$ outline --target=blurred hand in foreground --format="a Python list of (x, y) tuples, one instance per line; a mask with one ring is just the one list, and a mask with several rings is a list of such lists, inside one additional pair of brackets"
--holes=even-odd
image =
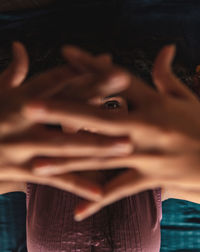
[[(85, 202), (77, 208), (75, 212), (77, 220), (81, 220), (94, 213), (109, 204), (124, 197), (149, 189), (159, 187), (168, 188), (172, 187), (196, 193), (200, 188), (199, 184), (200, 176), (199, 172), (200, 160), (199, 152), (200, 150), (200, 121), (199, 117), (200, 109), (198, 98), (172, 73), (171, 64), (175, 54), (175, 46), (166, 46), (161, 51), (156, 59), (153, 71), (153, 81), (158, 90), (154, 90), (140, 79), (133, 76), (125, 71), (123, 75), (123, 69), (116, 68), (120, 74), (127, 77), (120, 78), (117, 74), (114, 83), (109, 82), (104, 86), (107, 92), (111, 94), (115, 93), (116, 85), (125, 90), (119, 93), (127, 102), (129, 107), (129, 114), (124, 113), (120, 115), (103, 110), (90, 104), (86, 104), (80, 99), (75, 102), (69, 99), (65, 101), (56, 101), (50, 100), (45, 102), (37, 103), (37, 106), (30, 105), (28, 110), (23, 111), (25, 115), (35, 121), (53, 123), (59, 123), (66, 127), (70, 124), (73, 124), (80, 128), (92, 129), (99, 133), (108, 136), (128, 136), (131, 140), (134, 151), (129, 155), (122, 157), (109, 157), (96, 159), (92, 158), (87, 159), (87, 169), (94, 170), (113, 169), (125, 167), (130, 169), (119, 176), (118, 176), (104, 186), (104, 198), (98, 202)], [(86, 166), (69, 164), (65, 162), (49, 162), (48, 165), (50, 167), (49, 174), (84, 170)], [(92, 56), (88, 55), (80, 50), (71, 48), (66, 54), (75, 63), (84, 65), (92, 70)], [(111, 66), (110, 70), (114, 71), (115, 66)], [(32, 115), (28, 115), (27, 111), (31, 111)], [(99, 68), (100, 72), (105, 70)], [(87, 56), (91, 61), (86, 60)], [(125, 82), (120, 83), (121, 79)]]
[[(50, 70), (25, 81), (28, 71), (28, 55), (23, 45), (17, 42), (13, 46), (13, 60), (9, 67), (0, 75), (0, 172), (0, 181), (30, 182), (35, 183), (44, 184), (57, 187), (57, 188), (69, 191), (90, 200), (98, 200), (101, 196), (102, 192), (99, 186), (86, 176), (81, 176), (70, 173), (59, 175), (53, 177), (43, 176), (33, 173), (32, 169), (36, 163), (44, 162), (45, 159), (57, 159), (62, 160), (66, 158), (80, 162), (85, 157), (99, 158), (111, 155), (115, 155), (119, 144), (125, 146), (121, 154), (130, 153), (131, 147), (127, 138), (111, 137), (104, 137), (92, 134), (88, 136), (82, 135), (76, 135), (68, 131), (64, 132), (60, 130), (51, 130), (43, 124), (34, 122), (23, 115), (23, 108), (34, 99), (46, 99), (54, 97), (60, 92), (69, 89), (68, 96), (72, 98), (78, 97), (79, 91), (87, 100), (89, 95), (95, 96), (97, 89), (90, 88), (90, 95), (84, 91), (91, 82), (95, 82), (96, 75), (84, 71), (75, 67), (71, 68), (68, 64)], [(109, 64), (109, 58), (105, 55), (95, 59), (99, 66)]]

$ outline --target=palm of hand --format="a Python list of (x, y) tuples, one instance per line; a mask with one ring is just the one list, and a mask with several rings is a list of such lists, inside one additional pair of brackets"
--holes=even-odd
[[(27, 103), (33, 99), (53, 97), (67, 85), (70, 84), (72, 85), (78, 83), (77, 75), (70, 68), (65, 66), (54, 69), (33, 78), (25, 83), (25, 85), (21, 85), (26, 77), (28, 70), (28, 57), (26, 52), (22, 45), (17, 43), (14, 49), (14, 60), (5, 72), (0, 76), (1, 91), (1, 95), (0, 126), (0, 135), (1, 141), (0, 146), (1, 158), (0, 162), (1, 170), (1, 180), (9, 180), (38, 183), (51, 185), (61, 189), (68, 190), (86, 198), (92, 199), (96, 200), (100, 195), (100, 189), (94, 183), (72, 174), (67, 174), (64, 176), (55, 176), (53, 179), (49, 177), (42, 177), (35, 174), (31, 171), (35, 156), (45, 156), (66, 155), (65, 148), (60, 148), (59, 144), (64, 145), (67, 137), (71, 137), (71, 141), (73, 145), (73, 136), (69, 134), (62, 134), (62, 132), (50, 132), (50, 137), (47, 130), (42, 127), (35, 126), (34, 120), (27, 119), (23, 114), (23, 110)], [(88, 82), (88, 76), (82, 76), (82, 83)], [(76, 138), (74, 142), (79, 145)], [(91, 142), (94, 141), (91, 137)], [(74, 82), (71, 80), (75, 78)]]

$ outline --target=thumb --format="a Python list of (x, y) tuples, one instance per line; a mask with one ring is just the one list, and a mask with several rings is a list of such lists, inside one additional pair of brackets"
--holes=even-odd
[(20, 85), (23, 82), (27, 75), (29, 67), (29, 60), (28, 55), (26, 50), (22, 44), (18, 42), (14, 42), (13, 45), (13, 59), (9, 66), (7, 68), (0, 76), (0, 88), (2, 92), (2, 89), (7, 89), (11, 87), (16, 87)]
[(162, 48), (155, 61), (153, 70), (152, 75), (154, 83), (159, 91), (164, 94), (166, 94), (181, 98), (198, 101), (198, 99), (184, 84), (176, 77), (172, 71), (171, 65), (174, 58), (176, 49), (175, 45), (170, 45), (163, 48)]

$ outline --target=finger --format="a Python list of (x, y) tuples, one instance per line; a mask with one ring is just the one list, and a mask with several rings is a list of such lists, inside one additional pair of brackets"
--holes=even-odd
[(137, 153), (124, 157), (116, 157), (105, 162), (105, 166), (108, 169), (112, 167), (116, 166), (116, 168), (125, 167), (131, 168), (136, 170), (142, 174), (147, 175), (149, 176), (147, 177), (168, 177), (172, 175), (175, 176), (179, 176), (180, 174), (180, 170), (174, 168), (179, 165), (179, 167), (181, 166), (184, 171), (184, 167), (183, 165), (184, 161), (182, 161), (182, 167), (181, 164), (181, 158), (177, 157), (174, 157), (174, 155), (158, 154), (149, 154)]
[[(150, 177), (169, 178), (172, 176), (175, 178), (179, 177), (181, 173), (188, 172), (187, 167), (185, 164), (185, 160), (178, 156), (162, 154), (132, 154), (128, 155), (116, 152), (116, 156), (118, 155), (118, 157), (112, 157), (97, 158), (93, 157), (87, 158), (77, 158), (40, 159), (35, 162), (33, 166), (35, 172), (39, 174), (50, 175), (64, 173), (66, 172), (90, 170), (94, 171), (97, 170), (109, 170), (114, 169), (129, 168), (134, 169), (141, 173), (149, 176)], [(174, 167), (181, 167), (181, 171), (177, 168)], [(194, 161), (191, 157), (191, 162)], [(123, 146), (120, 147), (123, 149)]]
[(0, 180), (4, 181), (8, 180), (10, 181), (14, 181), (34, 183), (47, 185), (55, 187), (61, 190), (67, 191), (75, 194), (86, 199), (94, 201), (100, 200), (102, 197), (103, 192), (100, 186), (85, 178), (83, 178), (75, 174), (62, 174), (61, 176), (47, 177), (42, 177), (31, 173), (29, 169), (29, 167), (23, 167), (21, 164), (20, 167), (16, 166), (7, 166), (1, 167), (1, 176)]
[[(130, 164), (129, 160), (117, 158), (98, 158), (94, 157), (88, 158), (82, 157), (77, 157), (73, 158), (39, 158), (35, 160), (34, 161), (32, 165), (34, 174), (47, 175), (52, 176), (52, 175), (65, 173), (68, 172), (83, 171), (87, 170), (88, 171), (92, 171), (112, 169), (119, 169), (123, 167), (132, 167), (132, 164)], [(116, 151), (115, 155), (122, 156), (122, 155), (126, 155), (127, 153), (126, 149), (124, 149), (123, 145), (119, 145), (119, 150)]]
[(68, 191), (72, 193), (74, 193), (79, 196), (89, 200), (96, 201), (100, 200), (102, 198), (103, 192), (100, 186), (93, 182), (83, 177), (73, 174), (63, 174), (61, 175), (57, 175), (53, 177), (49, 177), (48, 181), (51, 186), (54, 186), (62, 190)]
[[(105, 63), (105, 56), (96, 57), (93, 56), (87, 52), (84, 51), (76, 47), (70, 46), (68, 46), (63, 48), (63, 53), (64, 57), (68, 60), (71, 65), (80, 70), (84, 71), (88, 71), (100, 74), (99, 81), (98, 80), (99, 85), (103, 91), (107, 94), (110, 90), (110, 88), (113, 93), (119, 92), (125, 89), (129, 86), (130, 82), (130, 74), (126, 71), (118, 67), (114, 66), (110, 63), (110, 57), (106, 56), (107, 58)], [(105, 80), (105, 75), (106, 77), (106, 83)]]
[(92, 96), (99, 92), (97, 87), (95, 91), (92, 85), (96, 82), (97, 76), (93, 74), (89, 73), (85, 73), (85, 74), (78, 75), (73, 78), (74, 79), (70, 78), (71, 79), (65, 82), (68, 83), (68, 87), (60, 90), (59, 92), (52, 97), (56, 100), (75, 100), (77, 100), (87, 102), (90, 96)]
[[(151, 88), (139, 78), (130, 75), (128, 72), (121, 68), (111, 65), (109, 68), (107, 65), (103, 64), (90, 54), (76, 47), (71, 46), (63, 47), (63, 55), (69, 60), (71, 64), (76, 66), (80, 65), (85, 66), (85, 69), (91, 69), (89, 70), (99, 72), (102, 74), (108, 73), (107, 80), (100, 80), (101, 88), (103, 92), (112, 94), (126, 90), (125, 93), (127, 97), (132, 101), (136, 101), (144, 104), (145, 101), (150, 99), (153, 100), (155, 99), (155, 91)], [(131, 88), (127, 89), (129, 86), (132, 82)]]
[[(73, 68), (74, 68), (81, 73), (94, 72), (103, 72), (108, 70), (108, 68), (110, 68), (112, 64), (112, 56), (109, 54), (102, 54), (98, 56), (93, 56), (90, 54), (80, 50), (79, 48), (79, 50), (73, 47), (67, 47), (62, 50), (63, 51), (63, 55), (67, 60)], [(81, 59), (77, 60), (77, 51), (80, 52), (79, 57), (81, 57)]]
[[(159, 155), (153, 155), (135, 154), (132, 155), (116, 157), (98, 158), (94, 157), (86, 158), (85, 157), (81, 158), (50, 158), (41, 158), (34, 161), (33, 165), (33, 169), (36, 174), (44, 175), (48, 174), (49, 175), (59, 174), (63, 173), (68, 172), (91, 170), (95, 171), (96, 170), (103, 170), (120, 169), (124, 167), (129, 168), (133, 168), (143, 173), (152, 175), (160, 169), (164, 162), (166, 163), (165, 159)], [(162, 174), (167, 175), (175, 168), (171, 168), (167, 170), (164, 169), (159, 172), (159, 176)], [(123, 150), (127, 154), (126, 150), (124, 150), (123, 145), (119, 146), (120, 150), (116, 152), (116, 156), (119, 155), (123, 155)], [(173, 163), (169, 161), (170, 164)]]
[(44, 99), (45, 98), (50, 97), (56, 94), (67, 87), (75, 78), (80, 78), (80, 76), (77, 76), (77, 73), (73, 72), (71, 68), (66, 66), (62, 66), (50, 70), (46, 72), (36, 76), (32, 77), (19, 91), (22, 95), (23, 93), (24, 99), (29, 100), (31, 96), (32, 100), (33, 99), (37, 97)]
[(102, 75), (99, 77), (97, 74), (87, 73), (74, 77), (74, 79), (72, 79), (68, 80), (68, 87), (64, 89), (63, 89), (55, 95), (54, 96), (55, 100), (61, 99), (66, 100), (76, 100), (83, 101), (86, 103), (98, 97), (104, 97), (115, 94), (117, 92), (118, 92), (120, 87), (117, 84), (113, 89), (113, 93), (107, 92), (107, 84), (111, 85), (112, 80), (113, 82), (115, 77), (118, 78), (118, 74), (117, 72), (114, 78), (114, 73), (108, 74), (104, 76)]
[(123, 122), (127, 119), (127, 115), (121, 115), (121, 118), (119, 119), (118, 115), (109, 113), (109, 111), (102, 111), (102, 109), (94, 107), (89, 105), (76, 102), (68, 102), (64, 101), (60, 102), (44, 101), (30, 104), (24, 107), (22, 111), (23, 116), (29, 120), (36, 122), (55, 124), (60, 124), (63, 126), (71, 126), (76, 125), (76, 129), (82, 129), (86, 128), (91, 129), (96, 129), (97, 132), (110, 135), (128, 135), (131, 127), (128, 123)]
[(88, 204), (87, 205), (85, 201), (82, 205), (78, 206), (75, 210), (75, 215), (74, 217), (76, 221), (80, 221), (92, 215), (104, 207), (125, 197), (133, 195), (143, 191), (146, 190), (152, 189), (157, 187), (159, 183), (156, 180), (150, 179), (133, 170), (126, 172), (113, 179), (111, 182), (106, 185), (105, 193), (102, 199), (98, 202), (88, 202)]
[(152, 74), (153, 78), (153, 80), (156, 86), (161, 93), (168, 94), (173, 96), (191, 100), (196, 101), (198, 101), (197, 97), (192, 93), (186, 85), (185, 85), (173, 74), (172, 69), (172, 62), (174, 58), (175, 54), (176, 47), (173, 45), (169, 45), (171, 46), (166, 46), (161, 50), (156, 59), (155, 62)]
[[(74, 124), (77, 130), (90, 129), (94, 130), (100, 134), (111, 136), (129, 136), (134, 144), (134, 149), (136, 145), (138, 149), (142, 150), (145, 148), (166, 147), (166, 143), (169, 138), (155, 128), (155, 122), (151, 120), (151, 118), (146, 116), (146, 114), (138, 111), (131, 115), (131, 121), (129, 115), (125, 114), (121, 114), (119, 119), (118, 114), (103, 110), (100, 108), (77, 102), (64, 102), (44, 101), (42, 102), (29, 104), (29, 106), (24, 107), (22, 111), (23, 116), (28, 120), (33, 123), (40, 123), (59, 124), (63, 127), (74, 127)], [(153, 137), (154, 141), (151, 141)]]
[(127, 138), (120, 138), (107, 137), (99, 135), (91, 135), (93, 134), (87, 136), (75, 134), (56, 134), (51, 133), (51, 134), (44, 136), (38, 135), (34, 140), (34, 137), (23, 137), (19, 139), (15, 140), (2, 140), (0, 147), (2, 150), (2, 155), (11, 155), (12, 158), (19, 162), (23, 160), (23, 161), (35, 156), (65, 157), (84, 157), (88, 156), (105, 157), (109, 155), (111, 156), (124, 155), (129, 154), (132, 150), (132, 146)]
[[(69, 61), (70, 65), (80, 72), (83, 73), (96, 73), (98, 74), (95, 79), (94, 78), (92, 82), (91, 80), (89, 85), (86, 85), (87, 83), (82, 87), (85, 89), (80, 90), (80, 92), (83, 96), (86, 92), (88, 99), (99, 94), (99, 96), (108, 94), (100, 91), (104, 90), (104, 88), (105, 84), (107, 86), (111, 81), (115, 81), (114, 79), (118, 78), (120, 82), (120, 78), (121, 78), (121, 82), (125, 82), (124, 81), (125, 76), (120, 76), (120, 72), (118, 71), (113, 72), (109, 71), (109, 76), (107, 73), (105, 76), (105, 72), (108, 72), (108, 69), (111, 69), (112, 63), (112, 56), (109, 54), (102, 54), (98, 56), (92, 56), (91, 54), (72, 46), (68, 46), (63, 48), (63, 56)], [(101, 76), (98, 75), (101, 74)], [(102, 84), (105, 83), (104, 85)]]
[(22, 44), (18, 42), (14, 42), (13, 45), (13, 59), (11, 63), (7, 69), (0, 75), (0, 83), (1, 89), (3, 88), (7, 88), (14, 87), (18, 86), (23, 82), (27, 75), (29, 67), (29, 60), (28, 55), (26, 50)]
[(33, 123), (40, 123), (59, 124), (63, 127), (76, 127), (77, 130), (90, 129), (104, 135), (115, 136), (129, 136), (133, 143), (138, 149), (143, 150), (149, 148), (158, 148), (158, 146), (164, 148), (172, 142), (170, 137), (157, 129), (158, 125), (162, 125), (162, 121), (157, 122), (156, 118), (152, 118), (142, 111), (139, 110), (131, 114), (131, 118), (128, 114), (120, 114), (120, 119), (118, 113), (111, 113), (101, 108), (90, 105), (77, 102), (67, 101), (57, 102), (59, 101), (48, 101), (39, 102), (30, 104), (23, 108), (22, 115), (29, 121)]
[(108, 66), (110, 66), (110, 62), (110, 58), (106, 57), (106, 62), (108, 62), (109, 64), (105, 64), (105, 55), (102, 57), (104, 57), (103, 61), (102, 58), (96, 57), (89, 53), (77, 47), (73, 46), (64, 46), (62, 50), (62, 52), (63, 56), (67, 59), (70, 64), (76, 68), (79, 69), (86, 71), (97, 72), (104, 72), (108, 70)]
[[(64, 66), (55, 68), (31, 79), (20, 90), (20, 92), (23, 92), (25, 99), (29, 100), (31, 96), (32, 99), (37, 98), (35, 97), (44, 99), (55, 95), (64, 90), (68, 91), (68, 97), (72, 90), (74, 96), (74, 90), (79, 90), (79, 92), (75, 94), (77, 95), (70, 98), (80, 98), (80, 95), (83, 91), (83, 99), (99, 94), (100, 96), (110, 94), (110, 90), (107, 91), (107, 85), (109, 84), (110, 86), (114, 85), (113, 89), (115, 93), (122, 90), (129, 85), (129, 76), (121, 71), (115, 70), (107, 76), (102, 76), (100, 80), (96, 81), (96, 76), (90, 73), (90, 74), (77, 75), (77, 73), (72, 71), (73, 70), (69, 67)], [(91, 85), (91, 83), (98, 83), (95, 85)]]

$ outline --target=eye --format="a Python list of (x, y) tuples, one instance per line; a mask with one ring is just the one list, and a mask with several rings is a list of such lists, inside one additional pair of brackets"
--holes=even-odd
[(122, 106), (121, 105), (119, 101), (115, 100), (111, 100), (106, 102), (103, 104), (103, 106), (106, 110), (107, 109), (111, 110), (118, 109)]

